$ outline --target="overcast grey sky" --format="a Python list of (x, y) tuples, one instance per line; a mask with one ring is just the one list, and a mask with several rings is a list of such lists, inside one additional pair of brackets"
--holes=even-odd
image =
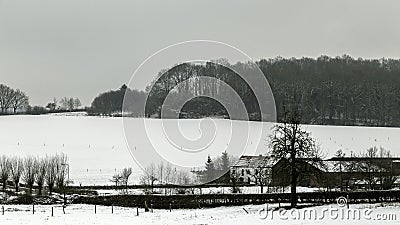
[(84, 105), (88, 105), (99, 92), (117, 88), (124, 82), (128, 82), (134, 71), (142, 61), (158, 50), (174, 43), (195, 39), (208, 39), (228, 43), (244, 51), (254, 59), (279, 56), (294, 57), (306, 56), (315, 57), (324, 54), (334, 56), (346, 53), (356, 57), (376, 58), (387, 57), (400, 58), (400, 1), (335, 0), (327, 1), (318, 0), (308, 1), (292, 0), (264, 1), (202, 0), (193, 1), (187, 0), (160, 1), (140, 0), (0, 0), (0, 82), (27, 92), (31, 99), (31, 103), (44, 105), (55, 96), (59, 98), (66, 96), (80, 97)]

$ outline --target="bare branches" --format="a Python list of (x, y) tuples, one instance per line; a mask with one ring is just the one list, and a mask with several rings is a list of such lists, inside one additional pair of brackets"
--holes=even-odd
[(10, 158), (6, 156), (0, 156), (0, 181), (3, 186), (4, 191), (6, 188), (7, 182), (10, 178), (15, 186), (15, 191), (18, 192), (21, 179), (29, 190), (29, 194), (32, 194), (33, 189), (35, 182), (37, 185), (38, 195), (41, 195), (45, 184), (47, 184), (51, 195), (55, 185), (60, 188), (67, 184), (66, 175), (66, 167), (68, 160), (67, 156), (64, 154), (57, 154), (53, 156), (37, 157), (29, 156), (22, 158), (16, 156)]
[(62, 188), (66, 185), (67, 179), (66, 180), (67, 172), (68, 159), (67, 156), (63, 153), (59, 154), (57, 154), (54, 156), (56, 164), (55, 163), (56, 171), (56, 185), (58, 188)]
[(298, 177), (301, 172), (308, 168), (304, 168), (304, 161), (309, 164), (318, 164), (323, 165), (321, 158), (321, 153), (310, 133), (301, 129), (300, 124), (301, 118), (298, 113), (291, 113), (285, 112), (285, 118), (284, 122), (275, 126), (273, 133), (270, 137), (270, 145), (273, 157), (279, 159), (284, 159), (288, 161), (291, 173), (291, 204), (294, 208), (297, 204), (297, 198), (296, 189)]
[(19, 190), (19, 185), (20, 179), (24, 171), (24, 164), (22, 159), (17, 157), (13, 157), (12, 159), (11, 157), (11, 177), (14, 183), (15, 187), (15, 191), (18, 192)]
[(0, 84), (0, 105), (1, 113), (3, 114), (7, 112), (7, 111), (11, 106), (13, 98), (14, 92), (11, 88), (3, 84)]
[(78, 109), (82, 105), (80, 100), (78, 98), (74, 98), (70, 97), (70, 98), (65, 97), (60, 100), (60, 104), (62, 109), (72, 111)]
[(115, 187), (117, 188), (121, 181), (122, 177), (119, 173), (115, 173), (117, 174), (114, 174), (112, 178), (109, 180), (114, 183), (115, 183)]
[(38, 195), (41, 195), (42, 193), (43, 188), (45, 180), (47, 167), (47, 162), (45, 158), (36, 158), (34, 163), (35, 171), (36, 171), (35, 176), (35, 181), (38, 187)]
[(13, 89), (4, 84), (0, 84), (0, 105), (1, 113), (4, 114), (11, 108), (13, 109), (14, 113), (16, 113), (18, 109), (27, 108), (29, 104), (29, 99), (27, 95), (22, 91), (18, 89), (16, 90)]
[(22, 175), (23, 180), (25, 181), (26, 185), (29, 189), (29, 192), (31, 195), (35, 179), (36, 170), (35, 165), (35, 160), (33, 157), (29, 156), (24, 159), (24, 171)]
[(10, 169), (11, 167), (10, 160), (7, 156), (3, 155), (1, 156), (0, 157), (0, 180), (2, 183), (2, 189), (4, 190), (6, 189), (6, 185), (8, 180), (10, 176)]
[(154, 164), (150, 164), (147, 168), (146, 167), (144, 173), (140, 178), (140, 183), (144, 185), (151, 186), (152, 190), (156, 181), (158, 180), (157, 174), (156, 167)]
[(16, 113), (18, 109), (27, 108), (29, 104), (29, 98), (25, 93), (18, 89), (14, 91), (12, 100), (11, 105), (12, 109), (13, 107), (14, 114)]
[(46, 177), (46, 183), (48, 187), (50, 194), (51, 194), (55, 184), (57, 176), (56, 165), (57, 162), (56, 162), (55, 158), (51, 157), (46, 157), (47, 172)]
[(120, 183), (124, 184), (127, 192), (128, 186), (129, 177), (131, 176), (132, 172), (132, 168), (128, 167), (126, 167), (119, 173), (115, 173), (111, 179), (109, 180), (115, 184), (116, 189)]
[(124, 168), (121, 173), (121, 177), (123, 182), (124, 182), (126, 188), (126, 192), (127, 190), (129, 177), (131, 176), (132, 172), (132, 168)]
[(54, 188), (55, 185), (59, 188), (65, 187), (66, 183), (66, 174), (68, 158), (65, 154), (56, 154), (55, 156), (51, 156), (51, 157), (47, 156), (46, 159), (46, 168), (47, 172), (45, 178), (46, 183), (48, 187), (50, 194), (51, 194)]

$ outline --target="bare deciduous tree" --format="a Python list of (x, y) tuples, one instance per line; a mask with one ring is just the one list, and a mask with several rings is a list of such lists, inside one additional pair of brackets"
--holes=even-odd
[(73, 101), (73, 105), (74, 109), (79, 109), (82, 105), (81, 101), (77, 98), (76, 97)]
[(35, 181), (38, 187), (38, 195), (41, 195), (42, 193), (43, 188), (46, 176), (47, 165), (47, 161), (44, 159), (40, 158), (36, 158), (35, 161), (34, 165), (36, 173), (35, 174)]
[(50, 195), (51, 194), (54, 188), (55, 183), (57, 178), (57, 162), (56, 158), (47, 156), (46, 159), (46, 171), (47, 169), (45, 180), (46, 178), (46, 183), (48, 187), (49, 191)]
[[(343, 175), (347, 163), (344, 161), (343, 160), (339, 160), (333, 164), (333, 169), (334, 171), (339, 173), (340, 177), (340, 188), (342, 192), (344, 189), (343, 184), (344, 180)], [(335, 157), (340, 158), (344, 158), (345, 156), (345, 152), (344, 154), (343, 150), (340, 149), (336, 151), (335, 156)]]
[(237, 185), (239, 181), (240, 175), (241, 174), (236, 171), (237, 170), (234, 170), (230, 171), (230, 181), (232, 186), (231, 187), (231, 192), (234, 193), (240, 193), (241, 190), (240, 189)]
[(81, 102), (78, 98), (74, 98), (70, 97), (70, 98), (65, 97), (60, 100), (60, 104), (62, 109), (71, 111), (77, 109), (81, 106)]
[(269, 184), (271, 183), (272, 179), (272, 175), (270, 169), (265, 167), (262, 165), (258, 165), (255, 169), (253, 174), (252, 175), (257, 184), (260, 186), (260, 192), (263, 193), (264, 193), (264, 188), (266, 185), (269, 189)]
[(14, 114), (16, 113), (18, 109), (27, 108), (27, 107), (29, 104), (29, 99), (27, 95), (23, 92), (21, 90), (17, 89), (17, 90), (13, 92), (13, 96), (11, 104), (11, 106), (13, 109)]
[(117, 188), (121, 181), (122, 177), (119, 173), (115, 173), (111, 179), (109, 180), (114, 183), (115, 183), (115, 187), (117, 190)]
[(17, 157), (13, 157), (12, 159), (11, 157), (11, 176), (13, 181), (15, 185), (15, 191), (18, 192), (19, 190), (19, 185), (20, 179), (24, 171), (24, 163), (22, 159)]
[(171, 164), (167, 164), (165, 168), (164, 177), (163, 179), (164, 183), (168, 184), (171, 183), (171, 179), (172, 169), (173, 171)]
[(297, 202), (297, 194), (296, 189), (300, 173), (304, 170), (302, 160), (307, 159), (309, 163), (322, 163), (321, 159), (321, 155), (318, 148), (315, 143), (315, 142), (310, 133), (302, 129), (300, 125), (301, 118), (298, 113), (289, 113), (285, 112), (285, 118), (283, 122), (275, 125), (273, 134), (270, 138), (271, 140), (270, 144), (272, 150), (271, 154), (278, 159), (285, 159), (289, 162), (291, 181), (291, 206), (296, 208)]
[(1, 113), (3, 114), (7, 112), (7, 110), (11, 107), (14, 93), (13, 89), (4, 84), (0, 84), (0, 105)]
[(156, 167), (154, 164), (150, 164), (147, 168), (146, 167), (144, 173), (140, 178), (140, 183), (144, 185), (149, 186), (151, 187), (151, 191), (153, 191), (155, 182), (158, 180), (157, 175)]
[(26, 185), (29, 189), (29, 193), (32, 194), (33, 184), (34, 186), (35, 180), (36, 169), (35, 166), (35, 160), (33, 157), (29, 156), (24, 159), (24, 171), (22, 175), (23, 180), (24, 180)]
[(132, 168), (124, 168), (121, 173), (122, 180), (124, 183), (126, 190), (127, 192), (128, 186), (128, 182), (130, 175), (131, 177), (132, 172)]
[(57, 154), (53, 157), (55, 157), (56, 165), (56, 171), (57, 175), (56, 180), (56, 185), (58, 188), (62, 188), (66, 185), (67, 179), (66, 180), (67, 172), (68, 159), (66, 155), (67, 154), (62, 153), (61, 154)]
[(4, 190), (6, 189), (6, 185), (8, 180), (10, 176), (10, 166), (11, 168), (10, 160), (7, 156), (3, 155), (0, 158), (0, 180), (2, 183), (2, 189)]

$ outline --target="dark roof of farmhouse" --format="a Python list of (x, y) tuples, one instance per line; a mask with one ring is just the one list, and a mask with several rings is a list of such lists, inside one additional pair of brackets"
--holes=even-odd
[(274, 165), (275, 161), (269, 156), (257, 155), (259, 156), (241, 156), (237, 162), (232, 166), (235, 167), (244, 167), (248, 168), (267, 167), (271, 167)]
[(324, 161), (400, 161), (400, 158), (398, 157), (333, 157), (331, 158)]
[[(381, 164), (395, 164), (400, 163), (400, 158), (396, 157), (334, 157), (327, 159), (305, 158), (299, 158), (298, 160), (308, 163), (315, 162), (313, 166), (318, 169), (325, 172), (334, 172), (334, 167), (335, 169), (337, 163), (342, 162), (373, 162)], [(237, 162), (231, 167), (236, 168), (256, 168), (263, 167), (261, 168), (273, 167), (276, 162), (284, 159), (275, 159), (270, 156), (261, 155), (255, 156), (246, 156), (241, 156)]]

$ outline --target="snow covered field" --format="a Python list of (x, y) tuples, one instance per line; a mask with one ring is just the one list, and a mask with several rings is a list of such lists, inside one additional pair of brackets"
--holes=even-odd
[[(71, 169), (71, 178), (75, 185), (113, 185), (109, 180), (114, 173), (128, 166), (134, 168), (129, 184), (139, 183), (139, 178), (142, 172), (135, 162), (126, 144), (123, 129), (122, 118), (111, 118), (89, 117), (79, 113), (75, 115), (64, 114), (33, 116), (25, 115), (0, 117), (0, 154), (15, 155), (41, 155), (64, 152), (68, 155)], [(333, 156), (334, 152), (340, 148), (349, 155), (351, 151), (358, 153), (370, 147), (376, 146), (388, 149), (396, 156), (400, 156), (400, 148), (398, 148), (398, 139), (400, 135), (400, 128), (349, 127), (337, 126), (325, 126), (309, 125), (303, 127), (310, 131), (327, 157)], [(244, 122), (214, 119), (218, 131), (215, 140), (204, 153), (200, 153), (193, 162), (193, 167), (203, 166), (208, 154), (218, 156), (225, 150), (229, 136), (231, 122), (243, 128), (248, 124)], [(244, 152), (244, 154), (266, 153), (266, 136), (270, 133), (271, 123), (249, 122), (249, 132), (248, 144), (245, 149), (229, 149), (228, 152)], [(166, 152), (174, 149), (164, 136), (160, 120), (149, 119), (147, 132), (152, 141), (156, 140), (155, 146)], [(179, 122), (185, 135), (192, 139), (202, 134), (199, 128), (199, 120), (180, 120)], [(146, 137), (146, 132), (139, 130), (133, 134), (136, 149), (149, 149), (153, 147)], [(141, 121), (133, 118), (127, 120), (134, 126)], [(268, 132), (260, 137), (258, 131), (260, 127)], [(242, 139), (246, 139), (246, 134)]]
[[(0, 224), (30, 224), (34, 225), (57, 224), (69, 224), (73, 225), (82, 224), (91, 224), (95, 225), (106, 224), (144, 224), (142, 225), (151, 224), (155, 225), (162, 224), (186, 225), (213, 224), (228, 224), (232, 225), (237, 224), (279, 224), (337, 224), (348, 225), (356, 223), (369, 224), (397, 224), (400, 219), (400, 204), (361, 204), (359, 205), (351, 205), (349, 211), (336, 205), (329, 205), (305, 208), (298, 210), (279, 211), (279, 210), (274, 211), (273, 217), (265, 215), (271, 215), (271, 211), (265, 214), (265, 205), (253, 205), (229, 207), (221, 207), (209, 209), (194, 209), (188, 210), (182, 209), (169, 211), (169, 210), (156, 210), (152, 213), (139, 209), (139, 216), (136, 215), (136, 208), (132, 208), (114, 207), (114, 214), (111, 213), (111, 207), (103, 206), (97, 206), (95, 215), (93, 205), (71, 205), (66, 208), (66, 214), (63, 214), (61, 206), (35, 206), (35, 215), (32, 214), (32, 206), (24, 205), (9, 205), (5, 206), (5, 214), (0, 216)], [(51, 216), (51, 207), (54, 207), (54, 217)], [(353, 216), (352, 212), (359, 212), (360, 216)], [(269, 209), (277, 207), (277, 205), (268, 205)], [(309, 216), (311, 211), (318, 217)], [(343, 218), (341, 212), (345, 212), (347, 214)]]

